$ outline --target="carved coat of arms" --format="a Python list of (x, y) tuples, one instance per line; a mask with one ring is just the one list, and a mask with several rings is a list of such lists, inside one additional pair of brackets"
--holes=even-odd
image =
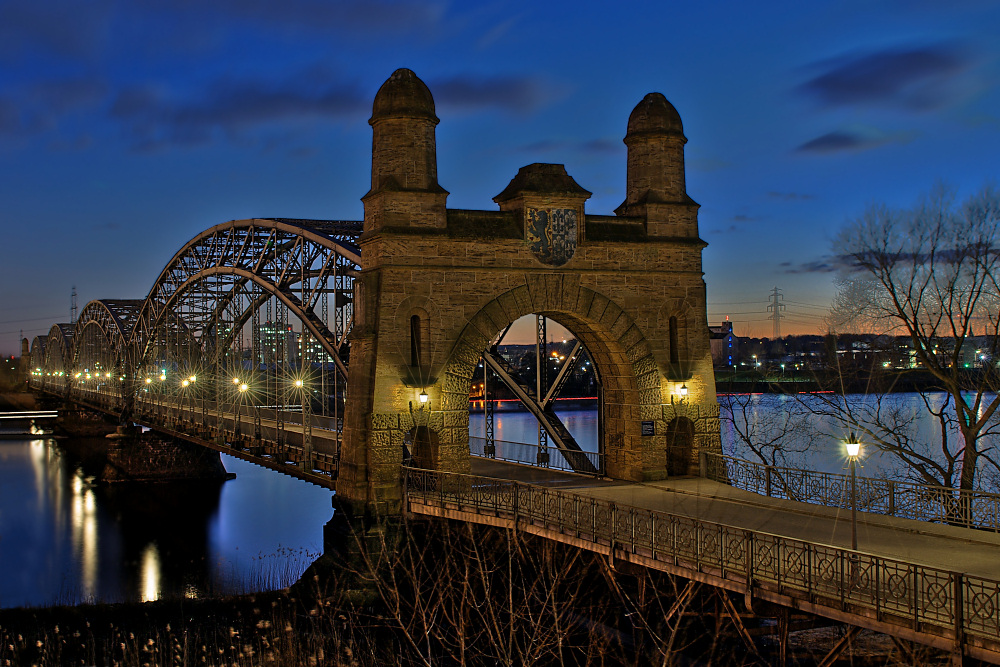
[(577, 244), (577, 209), (533, 209), (529, 208), (527, 212), (527, 220), (526, 239), (532, 252), (542, 263), (553, 266), (563, 265), (573, 257)]

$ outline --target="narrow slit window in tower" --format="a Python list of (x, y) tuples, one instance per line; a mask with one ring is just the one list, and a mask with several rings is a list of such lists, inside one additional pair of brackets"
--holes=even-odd
[(673, 365), (679, 363), (677, 319), (674, 315), (669, 318), (669, 349), (670, 361)]
[(421, 324), (419, 315), (413, 314), (410, 319), (410, 340), (411, 344), (410, 357), (410, 367), (421, 367)]

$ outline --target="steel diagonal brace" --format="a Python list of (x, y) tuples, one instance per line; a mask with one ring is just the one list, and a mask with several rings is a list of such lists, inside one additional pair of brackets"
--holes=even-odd
[(578, 340), (566, 361), (561, 367), (558, 374), (546, 395), (542, 401), (542, 407), (547, 408), (556, 397), (562, 388), (576, 364), (577, 355), (583, 345)]
[(293, 309), (300, 318), (304, 325), (310, 329), (310, 333), (319, 341), (333, 359), (336, 365), (346, 379), (348, 375), (348, 370), (339, 354), (339, 348), (335, 342), (328, 339), (322, 333), (327, 330), (325, 324), (310, 310), (303, 308), (301, 301), (290, 289), (279, 289), (278, 293), (283, 301)]
[(583, 455), (582, 450), (556, 415), (548, 410), (531, 394), (529, 389), (508, 372), (507, 364), (500, 361), (497, 354), (492, 350), (486, 350), (483, 354), (484, 361), (511, 390), (522, 404), (535, 416), (539, 423), (575, 471), (597, 475), (598, 471), (587, 457)]

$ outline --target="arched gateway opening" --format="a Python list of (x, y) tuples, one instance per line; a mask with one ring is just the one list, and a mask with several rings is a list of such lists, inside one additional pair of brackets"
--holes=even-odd
[[(449, 210), (446, 192), (437, 182), (435, 126), (439, 123), (430, 90), (412, 71), (399, 69), (380, 88), (372, 107), (373, 150), (371, 190), (363, 197), (365, 216), (354, 296), (347, 403), (337, 489), (338, 497), (358, 510), (396, 513), (401, 501), (400, 469), (405, 449), (437, 470), (459, 473), (475, 472), (470, 450), (470, 394), (487, 366), (499, 376), (510, 361), (492, 350), (508, 325), (527, 315), (543, 316), (564, 325), (579, 340), (599, 373), (601, 424), (599, 442), (603, 475), (626, 480), (660, 480), (668, 474), (667, 424), (682, 416), (693, 424), (685, 471), (678, 458), (668, 469), (675, 474), (695, 471), (698, 451), (721, 449), (709, 342), (696, 203), (687, 196), (684, 179), (683, 132), (679, 113), (658, 92), (646, 96), (630, 115), (624, 142), (628, 148), (624, 202), (610, 215), (588, 214), (585, 204), (591, 195), (558, 164), (525, 165), (494, 199), (498, 210)], [(521, 403), (534, 403), (539, 421), (545, 420), (547, 388), (512, 376), (506, 386), (524, 385)], [(550, 441), (558, 426), (545, 429)]]
[(478, 457), (601, 476), (605, 470), (601, 423), (601, 385), (600, 376), (591, 356), (576, 334), (548, 317), (532, 314), (514, 322), (498, 335), (484, 354), (474, 377), (470, 394), (470, 454)]
[[(595, 408), (600, 416), (600, 432), (595, 434), (597, 457), (579, 456), (575, 452), (584, 451), (578, 442), (561, 443), (558, 436), (559, 422), (552, 428), (541, 427), (548, 440), (548, 446), (539, 445), (537, 452), (543, 456), (549, 449), (548, 460), (536, 457), (535, 464), (548, 467), (555, 452), (559, 452), (572, 471), (593, 474), (606, 474), (614, 478), (639, 479), (646, 477), (641, 470), (643, 460), (662, 457), (657, 435), (642, 436), (643, 415), (655, 423), (660, 418), (659, 378), (648, 344), (637, 327), (624, 312), (603, 295), (578, 285), (574, 289), (561, 278), (554, 277), (541, 280), (534, 288), (526, 285), (499, 296), (481, 312), (505, 312), (512, 323), (527, 315), (538, 315), (557, 322), (574, 334), (597, 371), (600, 384)], [(498, 376), (506, 372), (529, 387), (538, 374), (528, 377), (506, 359), (498, 358), (496, 341), (508, 326), (499, 329), (492, 335), (482, 333), (486, 320), (474, 317), (472, 326), (467, 327), (456, 348), (463, 349), (478, 347), (485, 350), (484, 361)], [(483, 372), (478, 359), (471, 366), (468, 354), (456, 354), (445, 372), (452, 377), (470, 377), (470, 387)], [(521, 397), (520, 404), (531, 412), (530, 399), (544, 400), (555, 378), (550, 377), (541, 390), (528, 391), (528, 401)], [(549, 283), (555, 279), (561, 286), (554, 299), (549, 298)], [(555, 374), (565, 366), (553, 364)], [(518, 305), (527, 312), (510, 311)], [(550, 402), (547, 406), (550, 415), (555, 411)], [(504, 385), (511, 390), (509, 379)], [(535, 414), (540, 423), (544, 420)]]

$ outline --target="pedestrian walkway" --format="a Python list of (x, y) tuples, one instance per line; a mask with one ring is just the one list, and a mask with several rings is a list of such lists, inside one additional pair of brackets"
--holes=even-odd
[[(472, 474), (545, 486), (626, 506), (633, 506), (820, 544), (851, 548), (851, 511), (766, 497), (710, 480), (696, 477), (673, 478), (665, 481), (640, 483), (599, 479), (533, 467), (473, 458)], [(857, 517), (858, 551), (943, 570), (1000, 580), (1000, 535), (991, 532), (858, 512)]]

